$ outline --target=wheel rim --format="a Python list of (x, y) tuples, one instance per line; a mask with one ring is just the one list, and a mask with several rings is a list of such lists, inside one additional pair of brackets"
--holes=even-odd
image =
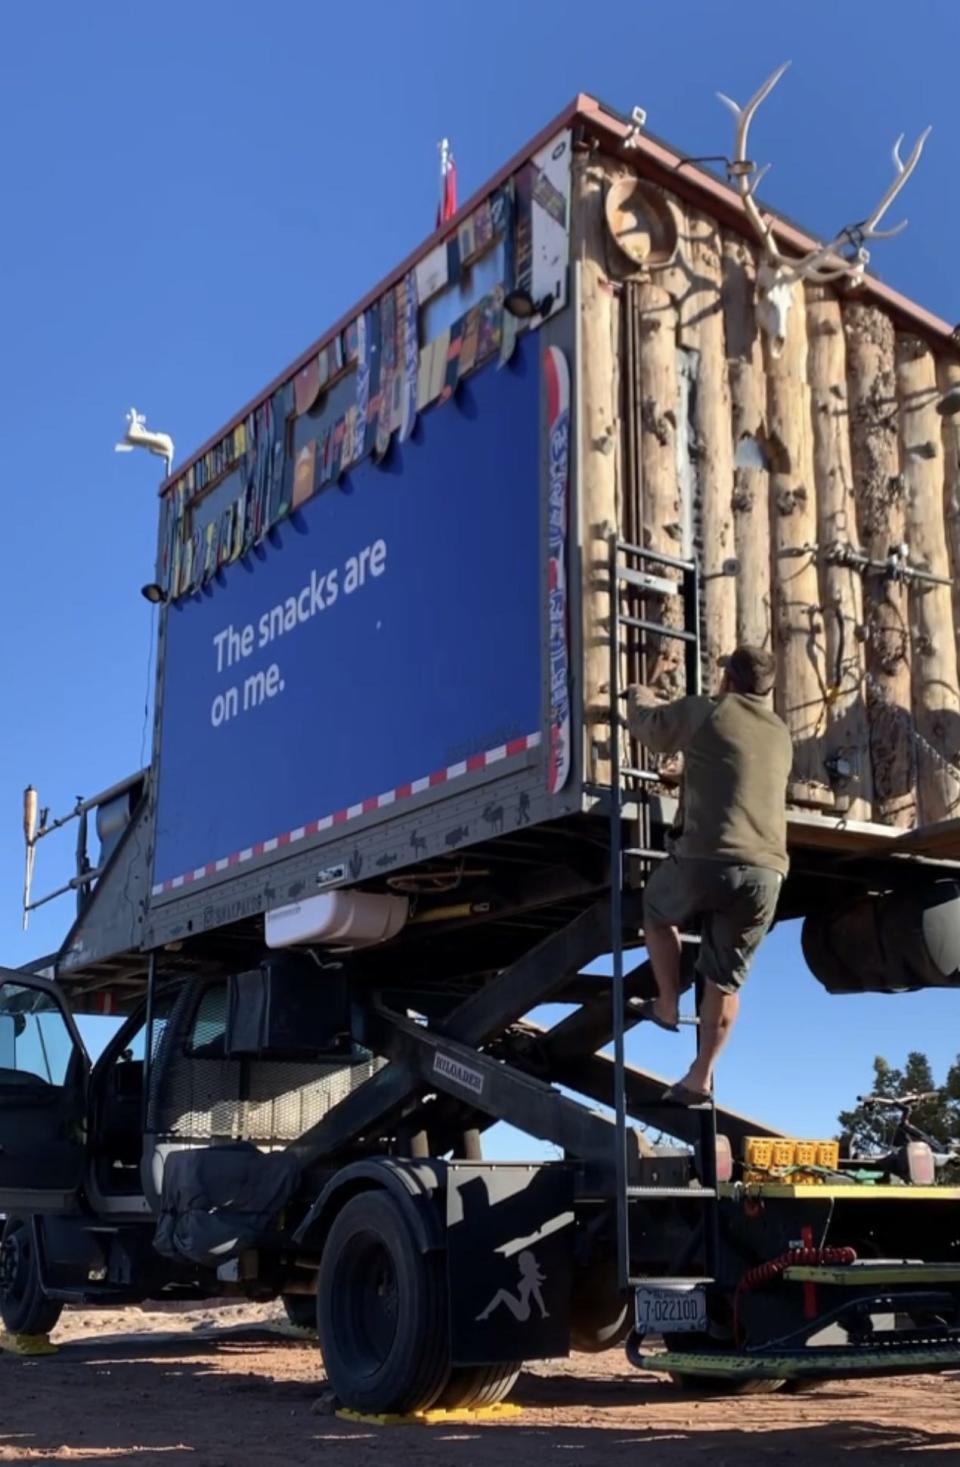
[(23, 1298), (29, 1281), (32, 1257), (32, 1251), (28, 1228), (20, 1225), (9, 1230), (0, 1246), (0, 1300), (15, 1302)]
[(358, 1373), (368, 1377), (377, 1374), (387, 1362), (396, 1341), (399, 1315), (399, 1293), (397, 1276), (392, 1257), (380, 1237), (372, 1232), (362, 1232), (350, 1239), (341, 1256), (333, 1284), (332, 1312), (335, 1333), (341, 1352), (350, 1358), (352, 1367)]

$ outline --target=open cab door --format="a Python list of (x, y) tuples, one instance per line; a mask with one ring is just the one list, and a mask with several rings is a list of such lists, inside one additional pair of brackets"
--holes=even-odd
[(0, 967), (0, 1214), (71, 1211), (83, 1178), (86, 1159), (86, 1083), (90, 1063), (71, 1014), (56, 983), (31, 975)]

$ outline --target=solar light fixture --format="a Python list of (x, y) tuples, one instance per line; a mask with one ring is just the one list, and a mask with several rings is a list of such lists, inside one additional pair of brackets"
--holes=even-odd
[(505, 309), (512, 315), (520, 320), (528, 320), (535, 316), (547, 316), (552, 309), (554, 302), (553, 294), (548, 292), (538, 301), (534, 301), (530, 292), (522, 288), (517, 288), (507, 293), (504, 300)]

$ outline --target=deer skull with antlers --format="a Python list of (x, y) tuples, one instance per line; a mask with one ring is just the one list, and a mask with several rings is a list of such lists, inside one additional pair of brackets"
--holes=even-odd
[(779, 357), (785, 344), (787, 320), (797, 282), (806, 281), (821, 284), (845, 279), (851, 287), (861, 285), (870, 257), (865, 241), (896, 236), (906, 227), (907, 219), (890, 229), (879, 229), (880, 221), (915, 169), (931, 129), (927, 128), (917, 140), (905, 162), (900, 157), (903, 133), (892, 148), (896, 175), (875, 209), (865, 221), (844, 227), (829, 243), (816, 247), (800, 258), (785, 258), (776, 242), (772, 220), (763, 214), (756, 201), (756, 191), (769, 166), (759, 167), (747, 157), (748, 132), (756, 111), (786, 71), (789, 61), (777, 68), (743, 108), (720, 92), (720, 100), (731, 110), (737, 120), (734, 155), (727, 165), (728, 178), (736, 187), (748, 218), (760, 238), (763, 254), (757, 270), (757, 316), (761, 329), (769, 336), (772, 354)]

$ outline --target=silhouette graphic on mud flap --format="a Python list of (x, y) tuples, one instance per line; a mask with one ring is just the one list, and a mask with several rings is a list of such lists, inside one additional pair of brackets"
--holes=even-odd
[(541, 1319), (550, 1318), (544, 1302), (540, 1286), (546, 1279), (531, 1251), (525, 1249), (518, 1257), (520, 1277), (516, 1296), (503, 1288), (499, 1289), (485, 1309), (475, 1317), (479, 1321), (484, 1321), (501, 1305), (505, 1306), (517, 1322), (529, 1321), (532, 1312), (531, 1299), (535, 1300), (540, 1312)]

